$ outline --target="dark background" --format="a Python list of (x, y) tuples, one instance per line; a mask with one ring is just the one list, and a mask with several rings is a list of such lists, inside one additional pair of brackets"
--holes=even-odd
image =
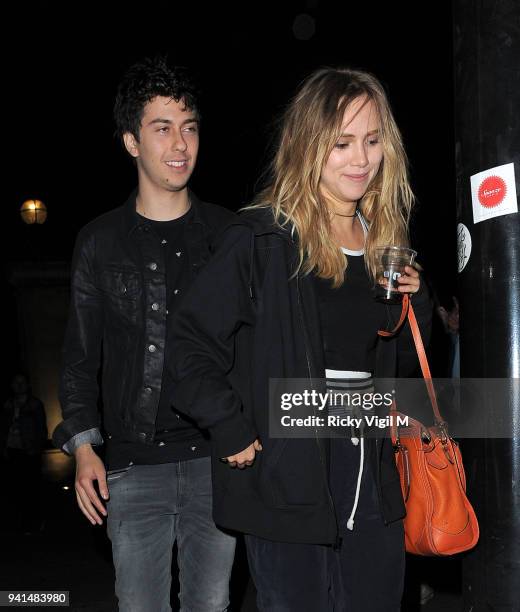
[[(345, 65), (374, 72), (385, 85), (409, 155), (412, 184), (418, 199), (412, 230), (412, 242), (426, 271), (434, 280), (441, 298), (448, 304), (455, 282), (455, 177), (454, 164), (451, 1), (373, 3), (308, 1), (250, 2), (239, 4), (157, 1), (133, 3), (105, 2), (21, 2), (4, 6), (2, 36), (4, 109), (2, 131), (3, 191), (0, 239), (2, 274), (4, 363), (1, 387), (6, 395), (11, 377), (23, 364), (23, 329), (19, 317), (20, 293), (10, 281), (13, 269), (33, 270), (52, 261), (69, 261), (78, 229), (96, 216), (123, 203), (136, 184), (135, 168), (113, 135), (112, 106), (118, 80), (129, 65), (144, 56), (167, 52), (172, 62), (188, 66), (196, 72), (204, 91), (200, 158), (191, 185), (201, 198), (235, 209), (249, 202), (272, 148), (275, 121), (304, 76), (322, 65)], [(46, 498), (47, 525), (40, 540), (13, 540), (4, 571), (12, 586), (57, 588), (70, 588), (77, 602), (103, 601), (112, 610), (113, 574), (108, 542), (103, 531), (91, 528), (77, 510), (73, 492), (73, 464), (62, 453), (47, 451)], [(43, 226), (25, 226), (18, 215), (21, 204), (28, 198), (42, 199), (48, 208), (48, 220)], [(442, 571), (416, 571), (420, 579), (437, 574), (459, 585), (458, 565), (443, 560)], [(295, 24), (303, 13), (313, 20), (314, 34)], [(451, 610), (437, 592), (431, 610)]]
[[(452, 294), (455, 270), (455, 229), (451, 3), (339, 3), (310, 0), (298, 2), (250, 2), (239, 5), (159, 1), (135, 3), (103, 2), (76, 3), (52, 2), (19, 3), (4, 19), (4, 170), (4, 188), (1, 238), (2, 260), (68, 260), (79, 228), (99, 214), (122, 203), (136, 183), (135, 170), (113, 134), (112, 106), (117, 83), (125, 68), (143, 56), (166, 52), (173, 62), (193, 68), (203, 87), (201, 154), (191, 185), (201, 198), (235, 209), (249, 202), (272, 148), (275, 120), (304, 76), (321, 65), (346, 65), (374, 72), (385, 83), (410, 159), (412, 183), (418, 199), (413, 226), (413, 245), (419, 252), (419, 260), (435, 280), (440, 294), (446, 299)], [(24, 226), (19, 215), (19, 206), (28, 198), (42, 199), (48, 208), (48, 221), (41, 227)], [(314, 21), (314, 34), (304, 41), (294, 19), (305, 13)], [(6, 335), (16, 344), (12, 325)]]

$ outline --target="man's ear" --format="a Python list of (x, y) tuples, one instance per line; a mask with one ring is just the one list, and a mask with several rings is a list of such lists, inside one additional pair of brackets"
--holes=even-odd
[(123, 135), (123, 140), (125, 147), (128, 152), (133, 158), (137, 158), (139, 156), (139, 152), (138, 143), (134, 135), (130, 132), (125, 132)]

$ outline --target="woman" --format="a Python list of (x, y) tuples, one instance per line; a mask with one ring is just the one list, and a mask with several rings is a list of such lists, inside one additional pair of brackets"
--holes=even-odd
[[(394, 339), (378, 341), (377, 331), (396, 318), (395, 308), (374, 301), (375, 247), (383, 245), (408, 245), (407, 228), (413, 198), (407, 178), (406, 159), (401, 139), (382, 86), (372, 75), (357, 71), (325, 68), (314, 73), (303, 84), (286, 110), (270, 183), (248, 210), (224, 233), (213, 258), (181, 305), (172, 334), (176, 358), (169, 363), (177, 383), (173, 404), (211, 432), (213, 459), (214, 518), (218, 525), (245, 533), (250, 570), (257, 589), (259, 610), (336, 610), (386, 612), (399, 609), (404, 571), (403, 517), (405, 512), (390, 440), (359, 439), (359, 433), (332, 440), (315, 436), (304, 439), (276, 439), (269, 436), (269, 379), (308, 378), (309, 388), (327, 376), (329, 386), (371, 388), (371, 376), (391, 376), (415, 368), (413, 345), (404, 332)], [(398, 291), (411, 294), (424, 332), (430, 321), (429, 299), (421, 292), (418, 271), (407, 266)]]

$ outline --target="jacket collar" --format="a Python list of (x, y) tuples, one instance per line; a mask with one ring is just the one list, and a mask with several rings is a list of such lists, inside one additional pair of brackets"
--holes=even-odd
[[(124, 222), (125, 233), (130, 236), (138, 227), (148, 225), (149, 221), (136, 213), (136, 203), (137, 189), (134, 189), (123, 206)], [(188, 190), (189, 199), (191, 204), (192, 213), (190, 217), (189, 224), (199, 224), (208, 227), (208, 223), (204, 216), (201, 202), (197, 196), (190, 190)]]
[(295, 244), (295, 237), (291, 231), (291, 227), (283, 227), (276, 223), (272, 209), (268, 207), (257, 207), (259, 208), (240, 210), (238, 218), (231, 225), (246, 225), (251, 228), (255, 236), (259, 236), (269, 234), (277, 234), (292, 244)]

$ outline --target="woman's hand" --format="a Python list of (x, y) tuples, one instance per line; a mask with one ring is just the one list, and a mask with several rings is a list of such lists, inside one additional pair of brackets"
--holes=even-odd
[(399, 288), (399, 292), (413, 294), (418, 292), (420, 287), (420, 281), (419, 272), (414, 268), (410, 266), (405, 266), (405, 274), (398, 278)]
[(240, 469), (242, 469), (253, 464), (255, 458), (256, 452), (262, 451), (262, 447), (259, 440), (257, 438), (252, 444), (242, 451), (234, 455), (222, 459), (220, 460), (226, 463), (233, 468), (237, 467)]

